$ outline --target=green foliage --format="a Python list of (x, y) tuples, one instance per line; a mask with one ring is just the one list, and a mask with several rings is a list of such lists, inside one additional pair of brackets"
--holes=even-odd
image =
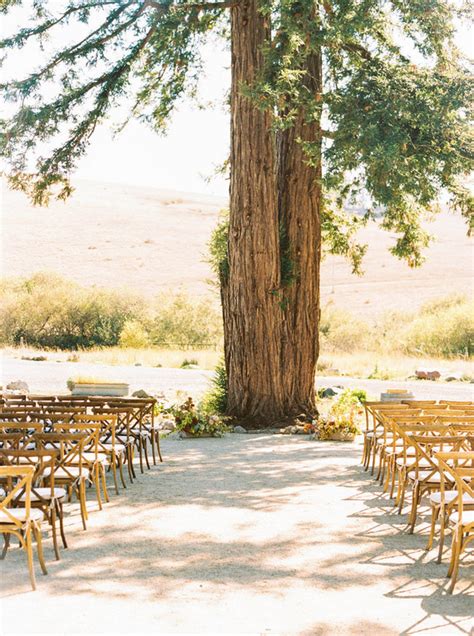
[(148, 329), (152, 343), (161, 346), (190, 347), (199, 347), (214, 346), (221, 341), (222, 333), (222, 319), (220, 314), (209, 299), (193, 301), (184, 293), (179, 293), (175, 295), (163, 294), (157, 300), (154, 318), (149, 323)]
[(350, 352), (366, 348), (370, 349), (373, 334), (370, 325), (363, 320), (354, 316), (350, 312), (342, 310), (330, 304), (328, 304), (322, 308), (320, 322), (320, 333), (321, 347), (326, 351), (343, 351)]
[(363, 412), (363, 404), (367, 399), (367, 395), (364, 390), (352, 389), (346, 389), (331, 407), (327, 416), (319, 418), (316, 422), (316, 426), (318, 438), (323, 440), (329, 439), (336, 434), (342, 438), (349, 438), (361, 432), (359, 426)]
[(208, 252), (209, 256), (208, 261), (220, 284), (226, 283), (229, 273), (228, 246), (229, 222), (229, 215), (227, 210), (221, 212), (218, 223), (212, 233), (208, 246)]
[[(261, 0), (259, 10), (268, 17), (272, 35), (263, 51), (265, 71), (243, 90), (260, 108), (272, 110), (276, 130), (288, 129), (302, 115), (307, 122), (327, 122), (327, 128), (303, 143), (308, 164), (318, 167), (323, 155), (323, 186), (322, 227), (328, 249), (349, 255), (355, 271), (360, 270), (364, 247), (356, 243), (354, 216), (345, 212), (347, 205), (357, 203), (364, 193), (370, 196), (369, 208), (381, 211), (383, 228), (398, 234), (393, 253), (418, 267), (429, 238), (420, 225), (424, 214), (435, 210), (440, 192), (449, 191), (451, 205), (460, 211), (474, 228), (474, 198), (462, 184), (474, 158), (472, 130), (473, 79), (468, 66), (455, 47), (455, 21), (468, 15), (467, 5), (439, 0), (369, 0), (365, 1)], [(11, 186), (29, 193), (34, 203), (45, 204), (52, 192), (64, 199), (72, 192), (68, 177), (86, 151), (95, 127), (118, 105), (128, 106), (130, 116), (146, 122), (155, 130), (163, 131), (177, 101), (187, 93), (194, 93), (201, 71), (200, 46), (210, 31), (227, 34), (226, 3), (148, 2), (66, 2), (62, 12), (53, 0), (30, 3), (26, 25), (0, 43), (6, 57), (14, 49), (43, 44), (58, 33), (69, 43), (51, 53), (48, 62), (22, 79), (6, 81), (0, 88), (5, 99), (16, 104), (17, 112), (2, 124), (0, 144), (7, 163)], [(224, 227), (215, 240), (220, 246), (213, 256), (218, 275), (226, 277)], [(311, 72), (316, 62), (323, 62), (324, 73), (321, 80)], [(4, 14), (22, 3), (9, 0), (0, 5)], [(282, 258), (283, 280), (292, 275)]]
[(180, 368), (184, 369), (191, 368), (198, 366), (199, 364), (198, 360), (194, 358), (189, 359), (185, 358), (182, 363), (181, 362)]
[(27, 279), (4, 281), (0, 288), (1, 307), (0, 312), (0, 341), (10, 344), (24, 344), (47, 348), (73, 349), (117, 345), (126, 322), (141, 315), (143, 308), (142, 300), (131, 295), (91, 288), (87, 289), (54, 275), (46, 274), (37, 274)]
[(204, 413), (213, 414), (218, 414), (225, 415), (227, 408), (227, 375), (225, 365), (222, 360), (216, 367), (211, 383), (212, 382), (211, 388), (206, 392), (201, 401), (201, 407)]
[(229, 430), (223, 418), (216, 414), (212, 414), (206, 413), (201, 409), (200, 405), (196, 405), (190, 396), (185, 402), (179, 405), (174, 405), (163, 410), (163, 414), (171, 415), (174, 418), (177, 430), (183, 431), (195, 437), (204, 436), (221, 437)]
[(150, 347), (150, 338), (148, 333), (141, 322), (132, 319), (127, 321), (124, 325), (120, 334), (119, 345), (124, 348), (133, 348), (138, 349)]
[(410, 354), (421, 354), (445, 357), (459, 356), (472, 357), (474, 353), (474, 302), (457, 297), (426, 304), (408, 326), (404, 339), (404, 350)]
[(118, 345), (131, 348), (144, 348), (151, 345), (172, 346), (177, 348), (194, 347), (215, 347), (220, 344), (222, 335), (222, 320), (219, 312), (209, 300), (194, 301), (183, 293), (173, 296), (168, 294), (160, 297), (154, 307), (150, 305), (143, 298), (125, 293), (82, 287), (58, 276), (47, 274), (38, 274), (26, 279), (5, 279), (0, 282), (0, 343), (17, 345), (22, 344), (44, 348), (77, 349)]

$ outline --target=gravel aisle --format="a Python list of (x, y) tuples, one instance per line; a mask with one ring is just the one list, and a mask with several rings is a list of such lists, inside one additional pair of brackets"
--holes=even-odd
[(54, 562), (49, 538), (46, 543), (49, 576), (38, 575), (38, 592), (30, 592), (26, 564), (20, 550), (11, 550), (2, 564), (1, 633), (24, 633), (289, 634), (316, 635), (469, 634), (473, 628), (474, 566), (465, 564), (454, 597), (444, 593), (446, 565), (438, 565), (423, 552), (425, 536), (403, 534), (405, 517), (396, 516), (368, 475), (359, 467), (360, 445), (313, 442), (297, 436), (230, 435), (223, 439), (164, 441), (165, 463), (141, 476), (123, 495), (113, 496), (103, 512), (97, 512), (89, 492), (91, 514), (88, 532), (82, 532), (76, 504), (70, 504), (67, 526), (70, 549), (62, 552), (62, 562)]

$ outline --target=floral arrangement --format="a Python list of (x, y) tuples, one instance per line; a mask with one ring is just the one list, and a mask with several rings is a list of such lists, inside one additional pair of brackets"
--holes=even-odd
[(215, 414), (209, 414), (204, 412), (196, 405), (191, 397), (188, 397), (185, 402), (179, 405), (172, 405), (162, 412), (170, 415), (174, 418), (176, 426), (176, 430), (183, 431), (189, 434), (197, 437), (202, 436), (208, 436), (219, 437), (224, 435), (229, 429), (223, 417)]
[(367, 398), (364, 391), (346, 389), (340, 396), (338, 400), (332, 405), (327, 416), (320, 417), (315, 423), (317, 436), (320, 440), (339, 439), (344, 441), (353, 440), (356, 435), (360, 433), (359, 422), (363, 414), (363, 403)]

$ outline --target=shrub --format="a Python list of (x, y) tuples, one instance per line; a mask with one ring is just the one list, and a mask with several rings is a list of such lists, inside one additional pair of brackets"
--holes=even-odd
[(350, 352), (361, 349), (368, 348), (372, 345), (373, 335), (370, 327), (366, 322), (343, 310), (337, 308), (328, 303), (321, 311), (320, 330), (321, 346), (327, 351), (343, 351)]
[(221, 342), (222, 334), (222, 320), (220, 312), (216, 309), (210, 300), (206, 299), (193, 302), (186, 294), (182, 292), (174, 296), (163, 294), (158, 298), (158, 305), (156, 314), (150, 323), (149, 330), (152, 343), (161, 346), (190, 347), (203, 347), (216, 346)]
[(139, 349), (148, 347), (150, 344), (150, 339), (147, 331), (141, 323), (135, 320), (128, 320), (124, 325), (120, 335), (119, 343), (122, 348), (132, 348)]
[(25, 344), (45, 348), (74, 349), (117, 345), (123, 328), (127, 321), (140, 315), (143, 309), (143, 303), (139, 298), (117, 292), (91, 288), (85, 288), (55, 275), (47, 274), (37, 274), (27, 279), (6, 282), (0, 289), (1, 306), (0, 315), (0, 338), (6, 344)]
[(419, 313), (407, 327), (403, 340), (404, 350), (410, 354), (423, 354), (435, 356), (462, 356), (471, 357), (474, 353), (474, 302), (470, 302), (465, 298), (456, 296), (450, 298), (438, 300), (427, 304), (422, 307)]
[(211, 387), (205, 394), (202, 399), (201, 405), (204, 412), (207, 413), (217, 413), (223, 415), (226, 413), (227, 407), (227, 375), (224, 362), (222, 361), (217, 366), (213, 377), (211, 381)]

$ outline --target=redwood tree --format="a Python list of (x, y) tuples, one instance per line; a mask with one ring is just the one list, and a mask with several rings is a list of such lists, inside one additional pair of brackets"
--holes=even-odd
[[(472, 225), (472, 198), (458, 179), (469, 169), (473, 156), (469, 120), (473, 80), (454, 43), (453, 20), (464, 15), (464, 9), (441, 0), (235, 0), (210, 2), (107, 0), (62, 2), (32, 2), (2, 0), (0, 10), (5, 13), (25, 4), (31, 21), (1, 44), (6, 52), (69, 29), (72, 37), (78, 25), (85, 35), (52, 54), (46, 63), (27, 77), (6, 82), (1, 87), (6, 98), (18, 105), (14, 116), (3, 122), (1, 139), (11, 185), (28, 193), (36, 204), (45, 204), (51, 192), (64, 199), (72, 192), (68, 180), (97, 126), (117, 103), (130, 102), (130, 113), (158, 130), (163, 129), (177, 99), (196, 82), (200, 74), (199, 48), (208, 33), (217, 30), (231, 39), (231, 174), (228, 248), (220, 266), (222, 290), (229, 413), (249, 423), (267, 424), (302, 413), (314, 414), (314, 374), (318, 354), (319, 270), (322, 246), (349, 256), (358, 270), (364, 249), (354, 241), (353, 231), (362, 220), (345, 211), (362, 196), (371, 199), (367, 217), (377, 208), (383, 227), (399, 234), (392, 252), (419, 266), (428, 238), (419, 225), (425, 212), (434, 210), (440, 192), (446, 191)], [(47, 149), (41, 157), (36, 146), (47, 142)], [(44, 95), (56, 94), (49, 102)]]

